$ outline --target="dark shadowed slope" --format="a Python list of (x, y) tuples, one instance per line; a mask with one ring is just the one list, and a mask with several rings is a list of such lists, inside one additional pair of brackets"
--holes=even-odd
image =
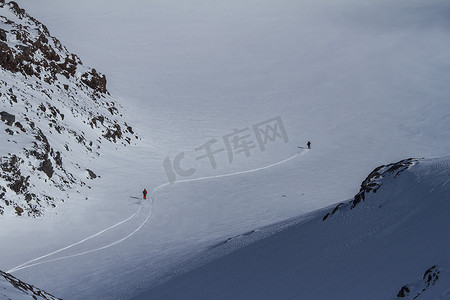
[(398, 297), (406, 299), (447, 299), (450, 295), (450, 234), (448, 230), (450, 226), (450, 158), (446, 158), (420, 161), (408, 160), (378, 168), (363, 182), (360, 193), (352, 201), (343, 203), (336, 209), (318, 211), (312, 218), (211, 262), (199, 268), (171, 280), (136, 299), (394, 299)]

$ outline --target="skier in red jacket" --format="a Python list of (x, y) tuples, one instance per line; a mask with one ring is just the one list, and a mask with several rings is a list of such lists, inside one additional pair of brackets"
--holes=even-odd
[(143, 199), (146, 199), (147, 193), (147, 191), (144, 187), (143, 194)]

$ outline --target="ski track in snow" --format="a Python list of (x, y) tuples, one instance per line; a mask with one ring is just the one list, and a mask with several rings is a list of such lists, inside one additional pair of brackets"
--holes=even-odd
[[(7, 273), (12, 273), (24, 269), (43, 264), (84, 255), (106, 249), (118, 244), (126, 240), (135, 234), (147, 223), (151, 216), (153, 211), (155, 198), (158, 190), (170, 185), (172, 183), (165, 183), (158, 186), (152, 191), (151, 195), (150, 208), (147, 216), (145, 219), (136, 229), (126, 236), (107, 245), (97, 248), (74, 254), (39, 262), (38, 261), (61, 252), (83, 243), (104, 233), (129, 221), (139, 215), (143, 208), (145, 202), (142, 203), (137, 211), (131, 216), (84, 239), (55, 251), (28, 261), (7, 271)], [(305, 149), (298, 153), (284, 160), (262, 167), (250, 170), (227, 174), (208, 176), (190, 179), (176, 181), (172, 184), (191, 182), (204, 180), (221, 178), (240, 175), (259, 171), (277, 166), (287, 162), (309, 151)]]

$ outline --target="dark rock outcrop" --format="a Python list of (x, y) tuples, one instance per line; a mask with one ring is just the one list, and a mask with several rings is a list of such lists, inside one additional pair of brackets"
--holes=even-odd
[(385, 177), (389, 176), (393, 176), (393, 178), (397, 178), (401, 173), (409, 168), (419, 160), (414, 158), (409, 158), (392, 164), (384, 165), (378, 167), (370, 173), (368, 177), (362, 182), (360, 190), (355, 196), (351, 204), (351, 208), (353, 208), (361, 202), (365, 200), (366, 194), (371, 192), (375, 194), (382, 185), (379, 180)]
[(2, 111), (1, 113), (0, 111), (0, 116), (1, 120), (5, 122), (7, 125), (12, 126), (14, 124), (15, 120), (15, 116), (4, 111)]
[(397, 298), (402, 298), (409, 297), (409, 299), (417, 299), (422, 293), (426, 291), (430, 288), (435, 285), (439, 278), (440, 272), (436, 264), (425, 271), (424, 276), (423, 274), (422, 280), (417, 281), (412, 284), (404, 285), (397, 294)]
[(410, 158), (394, 163), (380, 166), (374, 169), (361, 184), (360, 190), (354, 197), (354, 199), (349, 202), (344, 203), (340, 203), (330, 212), (325, 215), (322, 220), (324, 221), (345, 207), (346, 208), (352, 209), (362, 202), (366, 199), (367, 194), (371, 193), (375, 193), (381, 188), (382, 184), (382, 179), (388, 177), (397, 178), (401, 173), (409, 168), (419, 161), (420, 159)]
[(400, 290), (397, 295), (397, 298), (403, 298), (408, 295), (409, 295), (410, 291), (410, 290), (407, 286), (403, 286)]
[(330, 216), (335, 214), (344, 203), (339, 203), (332, 211), (331, 213), (327, 213), (323, 218), (323, 222), (324, 221)]
[(39, 169), (37, 169), (43, 172), (50, 178), (53, 176), (54, 171), (53, 166), (50, 160), (47, 157), (42, 163)]
[(107, 84), (106, 76), (100, 74), (94, 69), (88, 73), (84, 73), (81, 77), (81, 81), (91, 88), (95, 91), (102, 93), (108, 93), (107, 89), (106, 88), (106, 82)]
[(97, 177), (97, 176), (92, 170), (88, 169), (87, 169), (86, 170), (88, 173), (90, 177), (90, 179), (96, 179)]
[[(10, 293), (10, 296), (17, 295), (16, 289), (18, 290), (24, 294), (24, 295), (28, 295), (32, 298), (37, 300), (41, 299), (50, 300), (56, 300), (60, 299), (42, 290), (20, 280), (8, 273), (6, 273), (0, 270), (0, 278), (5, 280), (11, 284), (11, 290), (15, 291)], [(8, 295), (9, 294), (7, 288), (1, 292), (5, 297), (5, 299), (10, 299)]]
[(21, 207), (17, 206), (15, 207), (16, 213), (18, 216), (21, 216), (24, 211)]

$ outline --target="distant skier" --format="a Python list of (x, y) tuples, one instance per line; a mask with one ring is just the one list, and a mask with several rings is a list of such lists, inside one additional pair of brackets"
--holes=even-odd
[(311, 149), (311, 142), (309, 141), (308, 140), (307, 145), (308, 149)]
[(147, 191), (144, 187), (143, 194), (143, 199), (146, 199), (147, 193)]

